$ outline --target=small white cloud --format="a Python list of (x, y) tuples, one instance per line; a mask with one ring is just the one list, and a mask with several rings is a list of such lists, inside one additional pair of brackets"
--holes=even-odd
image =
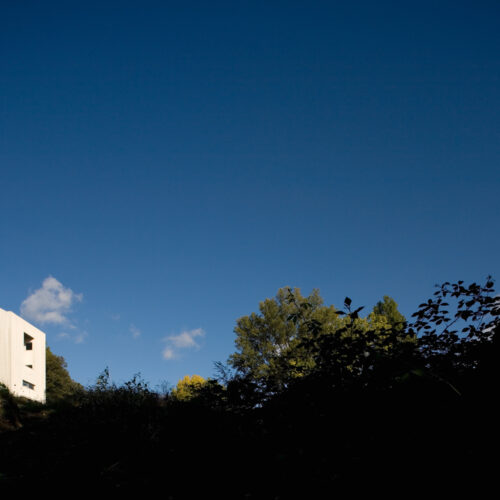
[(57, 337), (61, 339), (65, 339), (70, 337), (70, 335), (69, 334), (65, 332), (62, 332), (58, 334)]
[(85, 340), (88, 335), (88, 333), (86, 332), (81, 332), (74, 336), (74, 341), (77, 345), (78, 344), (84, 343)]
[(175, 347), (180, 348), (200, 347), (194, 339), (197, 337), (204, 336), (204, 331), (200, 328), (192, 330), (180, 332), (180, 334), (167, 337), (167, 340), (172, 343)]
[(175, 358), (175, 353), (172, 348), (166, 347), (163, 352), (163, 357), (164, 359), (169, 360)]
[(121, 316), (117, 313), (118, 314), (111, 314), (110, 316), (113, 321), (119, 321)]
[(181, 334), (168, 336), (164, 340), (167, 344), (166, 348), (163, 351), (163, 358), (168, 360), (178, 357), (178, 351), (184, 349), (199, 349), (200, 345), (195, 339), (199, 337), (203, 337), (205, 334), (204, 329), (198, 328), (191, 330), (185, 330), (180, 333)]
[(64, 287), (58, 280), (49, 275), (43, 282), (41, 287), (26, 298), (22, 303), (20, 308), (22, 316), (29, 320), (43, 324), (48, 323), (70, 326), (72, 326), (67, 316), (75, 302), (79, 302), (83, 299), (83, 294), (76, 294), (69, 288)]
[(136, 339), (141, 336), (142, 332), (133, 324), (131, 324), (129, 329), (132, 334), (133, 338)]

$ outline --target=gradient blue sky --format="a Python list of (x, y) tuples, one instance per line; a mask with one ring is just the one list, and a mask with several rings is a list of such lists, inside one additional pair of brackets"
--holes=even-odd
[[(500, 5), (497, 1), (379, 2), (196, 2), (140, 1), (59, 2), (2, 2), (0, 18), (0, 307), (20, 314), (22, 301), (25, 315), (46, 332), (51, 350), (66, 357), (72, 377), (87, 385), (107, 366), (118, 383), (139, 372), (152, 384), (174, 383), (185, 374), (213, 375), (213, 361), (224, 361), (233, 350), (235, 319), (258, 309), (259, 300), (273, 296), (280, 286), (297, 286), (306, 294), (318, 287), (326, 303), (340, 305), (347, 294), (358, 304), (370, 307), (385, 294), (393, 296), (406, 316), (433, 293), (433, 284), (447, 280), (481, 281), (489, 274), (500, 278), (500, 92)], [(172, 359), (165, 359), (165, 349), (171, 349)]]

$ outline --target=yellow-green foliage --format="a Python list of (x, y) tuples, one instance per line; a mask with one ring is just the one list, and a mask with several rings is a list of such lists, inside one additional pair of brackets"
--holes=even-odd
[(179, 401), (187, 401), (192, 399), (198, 395), (200, 390), (208, 381), (202, 377), (198, 375), (193, 375), (191, 376), (187, 375), (178, 381), (176, 388), (173, 389), (170, 396)]
[[(266, 299), (259, 304), (259, 313), (255, 313), (239, 318), (235, 327), (237, 351), (229, 357), (228, 363), (240, 374), (258, 383), (263, 384), (272, 391), (281, 390), (289, 384), (291, 380), (310, 374), (316, 370), (324, 370), (317, 363), (327, 364), (329, 370), (335, 366), (342, 366), (350, 372), (355, 365), (364, 366), (369, 351), (390, 352), (392, 347), (399, 345), (402, 338), (406, 343), (405, 318), (397, 309), (397, 303), (388, 296), (384, 296), (384, 300), (377, 303), (372, 312), (366, 317), (362, 317), (357, 313), (364, 308), (351, 309), (351, 300), (347, 297), (344, 306), (345, 311), (340, 311), (333, 305), (325, 306), (318, 290), (314, 290), (308, 297), (304, 297), (298, 288), (285, 287), (278, 290), (276, 297)], [(397, 335), (401, 331), (401, 339)]]

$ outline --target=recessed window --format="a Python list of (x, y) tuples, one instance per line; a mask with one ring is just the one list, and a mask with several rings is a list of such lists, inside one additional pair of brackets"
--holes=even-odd
[(33, 340), (35, 339), (26, 333), (24, 333), (24, 345), (26, 350), (32, 350), (33, 348)]
[(28, 364), (25, 366), (31, 369), (33, 368), (33, 365), (32, 364)]
[(28, 387), (29, 389), (33, 390), (35, 389), (35, 385), (25, 380), (23, 380), (23, 382), (22, 382), (24, 387)]

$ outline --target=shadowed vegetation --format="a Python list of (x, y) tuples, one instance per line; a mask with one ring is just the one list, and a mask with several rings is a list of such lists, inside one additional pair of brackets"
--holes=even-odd
[(395, 301), (385, 296), (365, 318), (347, 296), (342, 309), (324, 305), (317, 291), (305, 298), (296, 290), (281, 288), (275, 298), (262, 301), (259, 311), (236, 321), (236, 350), (226, 365), (218, 363), (216, 378), (186, 377), (171, 392), (161, 395), (151, 390), (138, 374), (121, 386), (110, 383), (107, 368), (93, 387), (72, 391), (70, 401), (42, 419), (29, 418), (5, 389), (0, 389), (0, 418), (8, 422), (0, 436), (0, 484), (5, 488), (32, 482), (42, 489), (79, 484), (88, 489), (147, 492), (159, 487), (166, 498), (185, 498), (212, 493), (224, 498), (290, 498), (302, 494), (313, 498), (348, 491), (352, 494), (401, 492), (475, 489), (476, 493), (495, 477), (487, 451), (497, 434), (496, 382), (500, 304), (495, 295), (491, 278), (483, 285), (447, 282), (438, 288), (433, 298), (421, 304), (409, 322), (399, 313)]

